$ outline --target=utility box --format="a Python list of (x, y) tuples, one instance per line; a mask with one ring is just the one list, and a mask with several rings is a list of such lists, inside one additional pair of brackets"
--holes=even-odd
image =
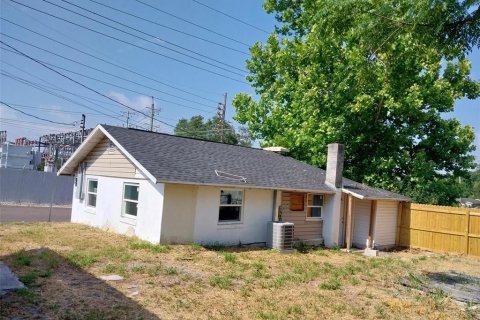
[(267, 247), (274, 249), (281, 250), (293, 250), (294, 228), (294, 223), (286, 222), (268, 222), (267, 227)]

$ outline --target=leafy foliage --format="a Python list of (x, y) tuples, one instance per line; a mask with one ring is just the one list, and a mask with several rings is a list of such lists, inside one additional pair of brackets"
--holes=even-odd
[(266, 43), (256, 43), (251, 49), (251, 57), (247, 64), (250, 74), (247, 78), (255, 88), (258, 101), (246, 94), (239, 94), (232, 100), (237, 112), (235, 119), (248, 127), (254, 138), (263, 139), (265, 145), (280, 145), (288, 148), (294, 157), (317, 166), (326, 166), (326, 147), (328, 143), (341, 142), (346, 145), (345, 175), (358, 181), (410, 195), (417, 202), (440, 204), (455, 203), (455, 198), (465, 193), (465, 184), (458, 183), (458, 176), (468, 182), (469, 172), (474, 166), (474, 130), (468, 126), (462, 126), (458, 120), (443, 115), (454, 110), (454, 101), (463, 97), (474, 99), (480, 96), (480, 83), (470, 78), (471, 63), (466, 56), (473, 46), (478, 46), (480, 37), (480, 14), (477, 1), (460, 1), (450, 0), (437, 2), (410, 0), (391, 1), (323, 0), (267, 0), (264, 5), (267, 12), (274, 13), (279, 24)]
[(175, 128), (174, 131), (176, 135), (201, 139), (218, 142), (221, 141), (220, 131), (224, 131), (224, 142), (228, 144), (251, 146), (252, 142), (248, 132), (245, 128), (240, 128), (238, 134), (230, 122), (226, 121), (223, 130), (220, 126), (220, 120), (218, 117), (214, 117), (205, 121), (203, 116), (198, 115), (193, 117), (189, 120), (184, 118), (180, 119)]

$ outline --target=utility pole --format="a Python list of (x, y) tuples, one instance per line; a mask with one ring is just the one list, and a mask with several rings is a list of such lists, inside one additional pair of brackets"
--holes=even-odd
[(82, 119), (80, 123), (81, 133), (81, 140), (80, 142), (82, 143), (84, 138), (85, 126), (85, 114), (82, 114)]
[(219, 118), (219, 126), (220, 142), (223, 143), (224, 143), (225, 122), (226, 107), (227, 97), (227, 93), (224, 93), (224, 99), (223, 103), (218, 103), (217, 111), (217, 115)]
[(130, 114), (129, 110), (127, 110), (126, 115), (126, 128), (129, 128), (129, 124)]
[(154, 109), (154, 97), (152, 96), (151, 112), (150, 115), (150, 131), (154, 132), (153, 131), (153, 127), (154, 113), (155, 112)]

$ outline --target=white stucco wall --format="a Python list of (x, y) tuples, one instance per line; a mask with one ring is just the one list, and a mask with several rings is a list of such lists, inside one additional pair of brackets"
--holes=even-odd
[(197, 191), (196, 198), (195, 222), (193, 238), (195, 243), (211, 244), (216, 242), (226, 244), (250, 243), (259, 242), (266, 242), (267, 230), (267, 222), (272, 221), (273, 205), (273, 190), (253, 189), (244, 189), (244, 202), (241, 223), (236, 223), (222, 224), (218, 222), (220, 195), (221, 188), (200, 186)]
[(194, 185), (176, 184), (166, 183), (165, 186), (164, 213), (162, 221), (161, 243), (189, 243), (193, 242), (193, 236), (197, 197), (197, 191), (199, 187)]
[[(84, 187), (85, 200), (75, 199), (75, 186), (72, 207), (72, 211), (71, 222), (84, 223), (93, 226), (112, 230), (119, 233), (135, 235), (142, 239), (155, 243), (159, 243), (161, 235), (161, 224), (163, 209), (164, 184), (154, 184), (148, 180), (144, 179), (130, 179), (87, 175), (86, 176)], [(135, 183), (139, 184), (139, 198), (136, 218), (122, 216), (122, 201), (123, 187), (124, 183)], [(87, 183), (87, 179), (94, 179), (98, 180), (97, 198), (96, 208), (86, 207), (86, 194), (85, 190)]]
[(339, 188), (335, 193), (329, 196), (329, 200), (325, 203), (324, 207), (323, 228), (323, 237), (325, 246), (330, 247), (335, 247), (340, 245), (341, 235), (341, 225), (342, 203), (342, 193)]

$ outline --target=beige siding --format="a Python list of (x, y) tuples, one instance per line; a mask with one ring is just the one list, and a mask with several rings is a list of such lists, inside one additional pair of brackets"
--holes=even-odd
[(189, 243), (193, 242), (193, 235), (195, 220), (195, 216), (197, 193), (198, 187), (193, 185), (173, 184), (165, 184), (164, 202), (162, 223), (161, 240), (162, 243)]
[(366, 247), (366, 241), (368, 238), (369, 226), (370, 222), (370, 218), (371, 200), (363, 200), (355, 198), (353, 206), (353, 237), (352, 242), (353, 246), (362, 249)]
[(108, 176), (113, 177), (134, 178), (136, 170), (134, 165), (112, 144), (108, 138), (104, 138), (89, 154), (85, 160), (86, 162), (86, 174), (91, 175)]
[[(323, 226), (323, 220), (313, 221), (307, 221), (306, 218), (306, 201), (307, 193), (304, 194), (304, 211), (290, 211), (290, 192), (282, 192), (282, 203), (281, 207), (282, 217), (282, 221), (286, 222), (290, 222), (294, 223), (295, 240), (305, 241), (308, 240), (317, 240), (323, 238), (323, 234), (322, 230)], [(327, 200), (328, 202), (328, 197), (326, 194), (324, 197), (324, 205)]]
[(376, 217), (375, 230), (375, 245), (379, 248), (383, 248), (395, 245), (396, 236), (398, 207), (398, 202), (394, 201), (378, 201)]

